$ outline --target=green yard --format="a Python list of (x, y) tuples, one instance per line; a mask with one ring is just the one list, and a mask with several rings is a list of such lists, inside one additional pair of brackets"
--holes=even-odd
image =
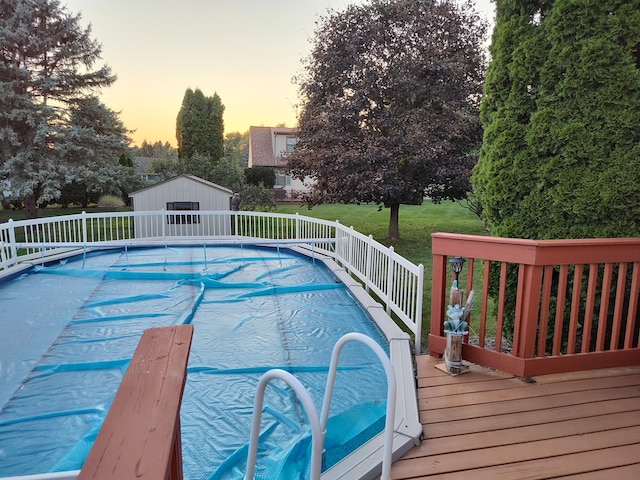
[[(455, 202), (444, 202), (438, 205), (426, 201), (423, 205), (417, 206), (402, 205), (400, 209), (400, 241), (389, 241), (387, 237), (389, 209), (379, 211), (376, 205), (349, 205), (337, 204), (316, 206), (311, 210), (299, 205), (282, 205), (277, 208), (277, 213), (295, 213), (333, 221), (337, 220), (345, 226), (352, 226), (358, 231), (366, 235), (372, 235), (374, 239), (387, 246), (393, 246), (396, 252), (416, 264), (422, 263), (425, 268), (423, 311), (423, 345), (425, 345), (430, 326), (431, 291), (432, 275), (431, 234), (437, 232), (446, 232), (479, 235), (487, 235), (481, 220), (469, 210)], [(476, 278), (482, 278), (479, 272), (480, 265), (478, 262)], [(489, 334), (494, 329), (489, 325)]]

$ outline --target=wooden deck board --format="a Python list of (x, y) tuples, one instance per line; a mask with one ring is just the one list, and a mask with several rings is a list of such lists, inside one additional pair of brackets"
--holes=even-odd
[(416, 358), (420, 415), (424, 428), (424, 440), (392, 466), (392, 479), (535, 479), (564, 478), (596, 480), (613, 478), (620, 480), (640, 478), (640, 366), (535, 377), (532, 382), (525, 382), (510, 375), (471, 365), (470, 373), (452, 377), (434, 367), (442, 361), (426, 355)]

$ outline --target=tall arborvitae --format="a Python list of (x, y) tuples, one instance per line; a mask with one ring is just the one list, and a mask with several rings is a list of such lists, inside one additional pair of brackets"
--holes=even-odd
[(212, 97), (205, 97), (201, 90), (186, 89), (181, 108), (178, 114), (176, 124), (176, 134), (178, 146), (178, 155), (184, 172), (194, 174), (208, 179), (213, 167), (224, 155), (224, 138), (223, 117), (224, 107), (217, 93)]
[(525, 2), (513, 0), (497, 0), (497, 17), (481, 113), (484, 129), (484, 142), (479, 162), (474, 171), (473, 184), (483, 208), (484, 218), (494, 235), (539, 239), (557, 238), (640, 236), (640, 0), (602, 0), (598, 2), (567, 0), (536, 0)]
[(224, 126), (223, 115), (225, 107), (222, 103), (220, 96), (216, 93), (214, 93), (213, 97), (208, 98), (207, 101), (212, 133), (210, 147), (211, 157), (218, 162), (224, 155)]

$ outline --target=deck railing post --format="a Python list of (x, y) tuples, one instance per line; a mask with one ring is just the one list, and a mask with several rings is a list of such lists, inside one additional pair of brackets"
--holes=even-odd
[(422, 316), (424, 284), (424, 266), (421, 262), (418, 267), (419, 269), (416, 286), (417, 290), (415, 294), (416, 301), (414, 317), (415, 327), (414, 334), (415, 332), (415, 355), (421, 355), (422, 320)]
[(394, 258), (393, 260), (394, 249), (392, 245), (388, 251), (388, 262), (387, 283), (385, 291), (386, 296), (385, 300), (386, 306), (386, 313), (390, 315), (391, 309), (391, 305), (392, 293), (394, 282)]
[(86, 211), (82, 211), (81, 215), (82, 221), (82, 242), (85, 247), (88, 242), (87, 220), (87, 215)]
[(187, 364), (193, 336), (193, 325), (178, 325), (148, 329), (144, 331), (104, 421), (78, 476), (78, 480), (104, 480), (136, 478), (142, 480), (183, 480), (180, 420), (180, 411), (187, 375)]
[(351, 272), (353, 269), (354, 264), (353, 261), (354, 257), (353, 246), (353, 240), (354, 236), (353, 234), (354, 230), (354, 226), (350, 226), (349, 230), (348, 243), (348, 263), (349, 267), (348, 271)]
[(366, 258), (365, 263), (365, 278), (368, 280), (365, 284), (365, 288), (367, 292), (369, 292), (369, 288), (371, 281), (372, 258), (373, 245), (372, 244), (373, 240), (373, 236), (369, 235), (367, 242)]
[(445, 303), (446, 293), (446, 279), (447, 275), (446, 268), (447, 257), (443, 255), (434, 255), (432, 271), (433, 279), (431, 318), (431, 332), (436, 335), (444, 335), (444, 326), (442, 320), (446, 307)]
[(520, 264), (518, 279), (518, 285), (516, 301), (516, 315), (514, 329), (513, 354), (518, 357), (523, 358), (533, 358), (535, 354), (536, 340), (536, 334), (538, 322), (540, 294), (542, 285), (542, 280), (543, 268), (539, 266)]
[(16, 241), (15, 228), (13, 219), (8, 219), (8, 231), (10, 243), (11, 261), (12, 259), (11, 266), (17, 264), (18, 256)]

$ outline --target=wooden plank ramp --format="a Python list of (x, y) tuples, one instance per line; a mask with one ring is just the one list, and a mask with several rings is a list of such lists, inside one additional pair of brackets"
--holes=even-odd
[(424, 441), (392, 465), (392, 479), (487, 479), (530, 480), (551, 478), (620, 480), (640, 478), (640, 366), (626, 367), (534, 377), (525, 381), (507, 374), (472, 365), (468, 373), (452, 377), (436, 367), (442, 360), (426, 355), (416, 357), (418, 380), (418, 396), (421, 421), (424, 427)]

